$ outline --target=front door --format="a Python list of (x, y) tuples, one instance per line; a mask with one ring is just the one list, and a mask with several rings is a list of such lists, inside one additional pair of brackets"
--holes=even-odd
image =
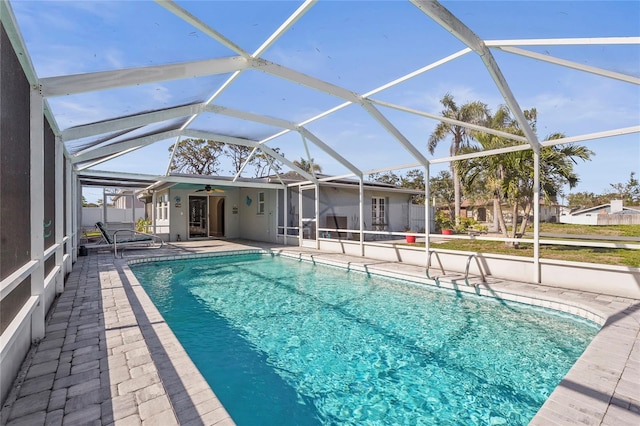
[(200, 238), (206, 238), (208, 235), (208, 196), (189, 196), (189, 226), (188, 237), (189, 239)]

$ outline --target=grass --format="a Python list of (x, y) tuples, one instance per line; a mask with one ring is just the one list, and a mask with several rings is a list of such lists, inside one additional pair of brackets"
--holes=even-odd
[[(578, 235), (618, 236), (622, 236), (637, 237), (640, 241), (640, 225), (613, 225), (603, 226), (583, 225), (540, 223), (540, 232), (549, 233), (554, 233)], [(530, 225), (527, 229), (527, 233), (532, 233), (533, 229)]]
[[(640, 267), (640, 250), (608, 248), (584, 247), (545, 244), (540, 246), (540, 258), (584, 262), (636, 267)], [(540, 232), (560, 234), (637, 237), (640, 242), (640, 225), (595, 226), (560, 224), (549, 224), (545, 223), (540, 226)], [(502, 254), (527, 257), (533, 257), (533, 244), (520, 243), (519, 248), (507, 247), (504, 242), (494, 241), (466, 240), (454, 239), (438, 245), (438, 247), (454, 250)], [(525, 238), (531, 238), (532, 230), (528, 229)]]

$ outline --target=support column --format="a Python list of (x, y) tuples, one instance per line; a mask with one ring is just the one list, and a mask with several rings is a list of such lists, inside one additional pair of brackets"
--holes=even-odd
[(284, 245), (287, 245), (288, 225), (288, 192), (289, 188), (285, 185), (283, 192), (284, 193), (283, 198), (283, 202), (284, 206), (283, 215), (284, 224), (283, 231), (284, 232), (283, 239)]
[[(275, 233), (273, 237), (271, 237), (273, 242), (278, 243), (278, 238), (279, 232), (278, 228), (279, 224), (279, 212), (280, 206), (278, 202), (278, 198), (279, 190), (276, 190), (275, 193), (276, 197), (275, 198), (275, 215), (273, 215), (271, 210), (269, 210), (270, 222), (274, 224)], [(269, 227), (271, 226), (270, 224)]]
[[(539, 212), (540, 208), (540, 154), (539, 150), (534, 150), (534, 180), (533, 191), (534, 233), (534, 272), (533, 283), (541, 283), (540, 258)], [(513, 222), (516, 227), (517, 220)]]
[(364, 246), (364, 189), (363, 176), (359, 176), (359, 212), (360, 220), (359, 222), (360, 236), (359, 240), (360, 244), (360, 255), (363, 256), (365, 255)]
[(299, 192), (298, 196), (299, 206), (299, 219), (298, 223), (299, 235), (299, 246), (303, 246), (303, 211), (302, 204), (303, 200), (302, 191), (302, 187), (299, 186)]
[(37, 266), (31, 275), (31, 296), (38, 296), (38, 303), (32, 314), (31, 324), (32, 340), (36, 341), (42, 339), (45, 333), (44, 271), (44, 237), (43, 233), (44, 215), (44, 131), (43, 98), (38, 87), (33, 87), (30, 96), (30, 192), (31, 214), (30, 220), (31, 234), (31, 259), (37, 262)]
[(64, 289), (64, 246), (63, 242), (64, 236), (64, 181), (64, 149), (60, 137), (56, 135), (55, 140), (55, 192), (55, 243), (57, 246), (55, 253), (55, 259), (56, 267), (60, 268), (56, 277), (56, 294), (62, 293)]
[(105, 188), (103, 188), (103, 192), (102, 197), (103, 201), (102, 206), (102, 221), (107, 228), (107, 221), (107, 201), (108, 197), (107, 197)]
[(320, 233), (319, 229), (320, 225), (319, 217), (320, 207), (320, 203), (319, 199), (320, 193), (320, 187), (317, 182), (315, 185), (315, 211), (314, 216), (316, 225), (315, 228), (315, 233), (316, 249), (319, 249), (320, 242), (319, 239)]
[[(156, 207), (157, 197), (156, 192), (157, 191), (153, 190), (152, 195), (152, 230), (154, 235), (158, 234), (157, 233), (157, 214)], [(187, 238), (189, 234), (189, 232), (187, 229), (187, 235), (184, 237)], [(187, 208), (188, 206), (188, 200), (187, 198)]]
[(78, 255), (79, 233), (79, 216), (81, 220), (80, 214), (82, 207), (82, 201), (81, 186), (79, 187), (79, 182), (76, 174), (73, 170), (71, 179), (72, 189), (71, 199), (73, 204), (71, 212), (72, 216), (72, 227), (71, 231), (72, 239), (72, 261), (76, 263)]
[(430, 200), (430, 168), (428, 163), (425, 167), (425, 198), (424, 202), (425, 208), (425, 252), (428, 260), (428, 255), (430, 248), (431, 209)]
[[(132, 215), (133, 229), (135, 232), (136, 228), (136, 223), (135, 208), (135, 204), (136, 198), (134, 193), (132, 190), (131, 201), (132, 199), (132, 205), (131, 207)], [(129, 197), (127, 196), (126, 196), (127, 198)]]
[(65, 275), (72, 271), (73, 257), (73, 237), (75, 233), (73, 231), (73, 205), (74, 195), (72, 181), (72, 164), (68, 159), (64, 159), (66, 166), (66, 171), (64, 179), (64, 184), (66, 196), (65, 199), (66, 208), (65, 223), (67, 241), (66, 245), (65, 254), (67, 260), (65, 264)]

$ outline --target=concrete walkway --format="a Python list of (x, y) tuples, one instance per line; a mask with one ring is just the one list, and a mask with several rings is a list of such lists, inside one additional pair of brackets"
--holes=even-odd
[[(49, 314), (45, 338), (31, 349), (2, 411), (2, 425), (138, 425), (233, 425), (233, 421), (200, 374), (126, 265), (127, 259), (160, 255), (171, 256), (186, 254), (268, 247), (213, 240), (173, 244), (155, 251), (126, 251), (126, 260), (115, 260), (110, 252), (92, 253), (87, 257), (80, 257), (67, 281), (64, 293), (55, 302)], [(497, 280), (491, 280), (479, 290), (482, 294), (567, 310), (599, 321), (605, 325), (530, 424), (536, 425), (567, 425), (571, 424), (637, 426), (640, 422), (640, 301)], [(399, 276), (424, 280), (424, 268), (294, 248), (273, 247), (274, 250), (293, 252), (306, 257), (313, 253), (315, 260)]]

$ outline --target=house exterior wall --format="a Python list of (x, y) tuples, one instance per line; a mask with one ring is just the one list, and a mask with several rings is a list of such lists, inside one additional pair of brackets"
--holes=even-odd
[[(238, 238), (275, 243), (282, 243), (282, 237), (278, 238), (278, 226), (283, 227), (286, 219), (288, 228), (298, 227), (300, 210), (299, 205), (299, 188), (288, 189), (287, 207), (283, 203), (284, 190), (257, 188), (236, 188), (226, 190), (224, 194), (216, 193), (216, 197), (224, 197), (225, 201), (224, 234), (225, 238)], [(320, 186), (318, 221), (315, 221), (315, 192), (313, 188), (303, 190), (302, 213), (306, 220), (304, 234), (305, 238), (315, 238), (316, 223), (319, 228), (335, 228), (334, 215), (346, 219), (346, 228), (356, 230), (360, 228), (359, 194), (358, 188), (348, 188)], [(166, 219), (156, 218), (156, 233), (167, 241), (176, 241), (179, 234), (182, 241), (188, 239), (189, 195), (204, 195), (190, 190), (172, 189), (156, 193), (156, 208), (168, 194), (169, 204), (169, 213)], [(403, 232), (409, 223), (409, 205), (410, 195), (388, 191), (366, 190), (364, 196), (364, 221), (366, 230), (374, 230), (372, 223), (372, 197), (379, 197), (385, 199), (385, 227), (378, 227), (382, 231)], [(424, 224), (424, 207), (422, 206), (422, 221), (416, 217), (414, 222)], [(295, 232), (289, 231), (292, 241), (295, 241)], [(261, 192), (264, 196), (262, 203), (260, 197)]]
[[(159, 220), (157, 234), (167, 241), (177, 241), (179, 234), (180, 240), (185, 241), (188, 239), (189, 205), (189, 196), (203, 196), (203, 193), (197, 193), (193, 190), (172, 188), (167, 191), (169, 198), (169, 218), (166, 222)], [(241, 226), (240, 213), (240, 189), (226, 189), (224, 193), (215, 193), (215, 197), (224, 197), (224, 228), (223, 233), (226, 238), (240, 238), (240, 230)]]
[(133, 200), (135, 199), (135, 208), (144, 208), (145, 204), (141, 201), (136, 198), (132, 195), (122, 195), (117, 197), (114, 201), (114, 207), (122, 209), (126, 208), (131, 209)]
[[(275, 243), (277, 242), (277, 203), (278, 197), (277, 190), (272, 189), (244, 188), (239, 191), (239, 201), (238, 205), (239, 209), (237, 232), (237, 237), (245, 239)], [(263, 201), (260, 201), (260, 192), (264, 195)], [(263, 202), (263, 208), (259, 208)]]
[[(461, 214), (464, 216), (472, 218), (483, 223), (493, 223), (494, 217), (493, 203), (492, 202), (482, 206), (470, 206), (463, 210)], [(558, 222), (560, 215), (560, 206), (554, 205), (549, 206), (547, 205), (540, 205), (539, 214), (541, 222)], [(512, 218), (511, 209), (507, 206), (503, 204), (503, 212), (506, 223), (512, 223)], [(481, 222), (479, 211), (481, 209), (485, 209), (485, 220)], [(521, 210), (517, 213), (521, 216), (525, 213)], [(533, 211), (529, 214), (533, 215)]]
[[(356, 230), (360, 228), (359, 191), (357, 187), (353, 189), (340, 187), (320, 186), (318, 222), (320, 228), (335, 228), (334, 216), (346, 218), (347, 224), (346, 229)], [(375, 197), (385, 199), (385, 227), (379, 226), (377, 230), (386, 231), (402, 232), (409, 224), (409, 204), (410, 196), (407, 194), (381, 190), (374, 190), (366, 189), (364, 193), (364, 230), (374, 230), (372, 212), (373, 204), (371, 200)], [(299, 203), (298, 192), (296, 188), (289, 192), (287, 203), (288, 207), (288, 221), (287, 226), (298, 226)], [(315, 189), (304, 189), (303, 194), (303, 218), (315, 218)], [(305, 236), (314, 238), (314, 232), (308, 231)], [(281, 213), (279, 223), (283, 225), (283, 217)], [(283, 195), (279, 195), (281, 201)]]

